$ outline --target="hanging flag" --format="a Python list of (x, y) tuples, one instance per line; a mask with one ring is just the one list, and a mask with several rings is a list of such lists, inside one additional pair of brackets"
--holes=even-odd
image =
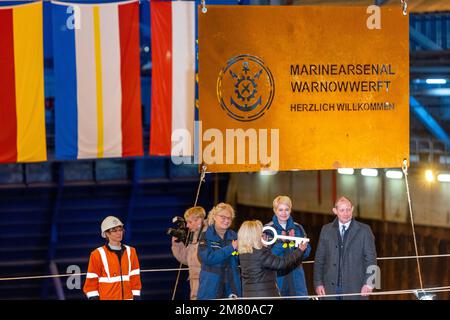
[[(150, 142), (150, 155), (172, 156), (193, 156), (195, 101), (195, 2), (185, 1), (164, 2), (151, 0), (152, 60), (152, 90), (151, 113)], [(171, 148), (177, 144), (177, 150)]]
[(0, 7), (0, 126), (1, 130), (0, 139), (0, 162), (31, 162), (46, 161), (47, 157), (46, 152), (45, 111), (43, 64), (43, 34), (42, 3), (31, 3), (33, 4), (18, 5), (10, 7)]
[(139, 38), (139, 5), (137, 1), (119, 4), (111, 3), (98, 5), (88, 4), (73, 4), (52, 2), (53, 24), (53, 39), (55, 82), (55, 121), (56, 159), (103, 158), (112, 157), (143, 156), (141, 105)]

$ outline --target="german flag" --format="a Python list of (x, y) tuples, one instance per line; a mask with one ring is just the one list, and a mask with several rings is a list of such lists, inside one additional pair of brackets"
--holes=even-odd
[(4, 163), (19, 162), (33, 162), (46, 161), (47, 157), (46, 152), (45, 111), (43, 59), (43, 33), (42, 2), (7, 7), (0, 7), (0, 137), (0, 162)]

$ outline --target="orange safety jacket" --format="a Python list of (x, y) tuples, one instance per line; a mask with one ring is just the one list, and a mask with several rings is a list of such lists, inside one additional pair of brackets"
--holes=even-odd
[(83, 290), (88, 298), (99, 297), (100, 300), (132, 300), (134, 296), (140, 296), (141, 285), (139, 264), (135, 248), (125, 245), (120, 263), (117, 254), (104, 245), (91, 252), (85, 284)]

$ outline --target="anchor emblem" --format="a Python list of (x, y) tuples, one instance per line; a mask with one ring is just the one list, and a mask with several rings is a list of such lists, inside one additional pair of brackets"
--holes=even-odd
[(233, 99), (233, 97), (230, 97), (230, 103), (240, 110), (244, 112), (252, 111), (258, 106), (260, 105), (262, 100), (260, 96), (254, 103), (250, 103), (255, 97), (258, 92), (257, 86), (258, 86), (256, 81), (260, 76), (262, 72), (262, 68), (257, 71), (253, 76), (249, 75), (250, 71), (248, 61), (243, 62), (242, 72), (239, 76), (230, 69), (229, 71), (231, 76), (236, 79), (235, 86), (235, 92), (238, 98), (242, 104), (240, 104)]
[(232, 118), (239, 121), (253, 121), (263, 116), (270, 106), (274, 96), (275, 88), (273, 76), (268, 68), (260, 58), (246, 54), (237, 56), (229, 60), (227, 64), (220, 72), (217, 83), (217, 96), (221, 106), (227, 113)]

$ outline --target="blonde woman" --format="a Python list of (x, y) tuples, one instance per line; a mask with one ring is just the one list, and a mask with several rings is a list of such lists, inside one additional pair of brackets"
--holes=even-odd
[(181, 263), (189, 267), (190, 293), (190, 300), (196, 300), (199, 285), (200, 263), (198, 259), (198, 241), (199, 235), (203, 227), (206, 213), (203, 207), (197, 206), (185, 211), (184, 215), (187, 225), (187, 227), (192, 235), (192, 239), (186, 247), (183, 242), (179, 241), (176, 237), (172, 237), (172, 252), (175, 258)]
[(288, 271), (295, 267), (301, 261), (303, 253), (306, 248), (306, 244), (299, 245), (299, 248), (294, 250), (288, 254), (281, 257), (275, 255), (266, 247), (261, 242), (263, 224), (257, 220), (255, 221), (245, 221), (241, 226), (238, 232), (238, 243), (240, 259), (242, 285), (243, 289), (243, 297), (265, 297), (280, 296), (276, 281), (276, 271), (281, 270)]
[(199, 244), (198, 253), (201, 262), (200, 281), (197, 299), (211, 299), (231, 297), (232, 295), (241, 296), (241, 287), (238, 266), (239, 263), (237, 253), (237, 235), (233, 230), (229, 229), (235, 216), (234, 210), (229, 204), (223, 203), (219, 203), (209, 212), (208, 219), (208, 228), (201, 235)]
[[(299, 237), (308, 237), (302, 225), (294, 221), (291, 215), (292, 207), (292, 200), (287, 196), (277, 196), (273, 202), (273, 207), (274, 215), (271, 222), (267, 224), (276, 229), (277, 234)], [(277, 277), (277, 283), (282, 296), (306, 296), (308, 293), (303, 267), (300, 261), (296, 268), (289, 272), (285, 271), (279, 271)], [(272, 253), (278, 256), (284, 256), (295, 250), (293, 241), (277, 240), (277, 242), (271, 246)], [(303, 255), (303, 259), (305, 259), (309, 256), (311, 249), (309, 242)]]

